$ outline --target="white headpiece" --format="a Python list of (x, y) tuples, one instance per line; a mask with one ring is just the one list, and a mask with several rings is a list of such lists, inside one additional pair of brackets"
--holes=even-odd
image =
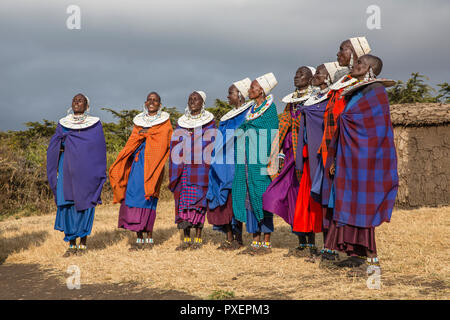
[(308, 66), (306, 67), (309, 69), (310, 69), (314, 77), (315, 72), (316, 74), (316, 69), (314, 67)]
[(203, 101), (203, 108), (205, 105), (206, 100), (206, 96), (205, 92), (201, 91), (194, 91), (197, 93), (202, 97)]
[(278, 82), (275, 77), (273, 73), (268, 73), (264, 75), (257, 78), (256, 79), (256, 80), (260, 85), (263, 88), (265, 95), (268, 95), (273, 88), (278, 84)]
[(90, 109), (90, 101), (88, 97), (89, 96), (83, 95), (86, 99), (87, 101), (87, 111), (91, 110)]
[(235, 86), (245, 99), (248, 98), (248, 91), (250, 87), (251, 83), (251, 80), (248, 78), (246, 78), (239, 81), (233, 83), (234, 87)]
[(355, 37), (349, 39), (353, 47), (358, 58), (362, 56), (371, 52), (371, 49), (367, 40), (365, 37)]
[(331, 78), (331, 82), (333, 83), (335, 82), (343, 76), (347, 74), (348, 74), (349, 70), (348, 67), (341, 67), (337, 61), (333, 61), (335, 62), (330, 62), (324, 63), (324, 65)]

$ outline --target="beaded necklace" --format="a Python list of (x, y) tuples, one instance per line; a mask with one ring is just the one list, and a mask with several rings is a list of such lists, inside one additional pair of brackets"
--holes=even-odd
[(268, 97), (267, 95), (265, 102), (263, 102), (261, 109), (255, 112), (256, 103), (253, 104), (250, 110), (246, 116), (246, 119), (247, 121), (256, 119), (257, 118), (263, 114), (271, 105), (273, 101), (273, 95), (269, 95)]

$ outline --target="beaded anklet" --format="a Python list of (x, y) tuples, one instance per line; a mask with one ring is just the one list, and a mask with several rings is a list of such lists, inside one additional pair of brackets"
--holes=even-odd
[(367, 260), (366, 260), (369, 265), (379, 266), (380, 265), (379, 261), (380, 260), (376, 257), (372, 258), (367, 258)]
[(153, 238), (146, 238), (145, 241), (145, 243), (149, 244), (153, 244), (154, 243)]
[(194, 242), (197, 243), (201, 244), (202, 242), (202, 238), (194, 238)]
[(184, 242), (187, 243), (191, 243), (192, 241), (193, 240), (189, 237), (184, 237)]
[(325, 249), (323, 249), (319, 252), (322, 254), (327, 253), (333, 255), (338, 255), (338, 253), (334, 250), (332, 250), (324, 248)]
[(253, 241), (251, 245), (251, 246), (255, 248), (259, 248), (261, 246), (261, 242), (255, 241)]
[(272, 248), (271, 242), (262, 242), (262, 247), (267, 248)]

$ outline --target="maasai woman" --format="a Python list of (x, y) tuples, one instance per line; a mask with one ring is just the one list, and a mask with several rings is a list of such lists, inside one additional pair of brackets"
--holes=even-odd
[[(195, 91), (190, 94), (187, 107), (183, 116), (179, 118), (177, 127), (173, 135), (171, 143), (171, 155), (169, 165), (170, 178), (169, 185), (169, 189), (174, 193), (175, 203), (175, 222), (178, 226), (178, 228), (184, 230), (184, 240), (175, 250), (184, 250), (188, 248), (197, 249), (203, 245), (201, 234), (205, 219), (207, 208), (206, 194), (208, 189), (208, 176), (211, 159), (211, 155), (214, 148), (214, 144), (210, 142), (215, 134), (216, 128), (213, 114), (205, 110), (205, 106), (206, 94), (202, 91)], [(190, 231), (193, 226), (196, 230), (194, 243), (192, 243)]]
[[(253, 243), (241, 253), (253, 254), (258, 253), (267, 253), (271, 251), (270, 236), (274, 229), (272, 213), (263, 210), (262, 197), (271, 181), (267, 171), (267, 161), (271, 151), (272, 131), (278, 130), (278, 119), (276, 107), (273, 101), (273, 96), (268, 94), (278, 83), (272, 72), (253, 81), (249, 90), (249, 98), (255, 101), (246, 116), (245, 122), (239, 126), (236, 134), (238, 138), (237, 142), (235, 172), (232, 189), (233, 210), (236, 220), (246, 223), (247, 232), (253, 234)], [(261, 233), (264, 233), (264, 242), (261, 244)]]
[[(173, 129), (167, 112), (162, 111), (160, 96), (155, 92), (151, 92), (143, 106), (143, 112), (139, 113), (133, 120), (134, 128), (126, 144), (109, 170), (109, 176), (114, 195), (114, 203), (121, 203), (119, 211), (118, 227), (126, 229), (137, 233), (137, 240), (129, 250), (134, 250), (153, 247), (154, 243), (152, 233), (156, 216), (156, 210), (160, 188), (162, 183), (165, 163), (169, 155), (170, 142)], [(144, 232), (148, 234), (144, 239)]]
[[(283, 98), (282, 102), (287, 103), (285, 110), (280, 117), (278, 134), (273, 141), (271, 155), (268, 168), (272, 181), (263, 196), (263, 209), (281, 217), (292, 227), (294, 219), (295, 207), (299, 189), (300, 173), (295, 167), (296, 148), (300, 124), (300, 108), (303, 104), (309, 98), (312, 91), (311, 80), (315, 72), (315, 68), (303, 66), (298, 69), (294, 78), (295, 91)], [(299, 233), (295, 233), (299, 239), (299, 246), (298, 250), (289, 250), (287, 256), (293, 255), (297, 255), (306, 243), (304, 235)]]
[[(52, 137), (47, 152), (47, 175), (50, 186), (54, 194), (57, 207), (55, 229), (64, 232), (65, 236), (64, 241), (69, 242), (69, 247), (64, 255), (66, 257), (76, 253), (81, 254), (85, 252), (87, 248), (86, 243), (92, 229), (96, 204), (101, 204), (101, 191), (106, 178), (106, 145), (101, 122), (99, 118), (88, 115), (89, 109), (89, 100), (84, 94), (77, 94), (72, 101), (72, 106), (68, 111), (68, 115), (60, 120), (56, 128), (56, 132)], [(78, 248), (76, 244), (76, 238), (81, 238)]]
[(293, 231), (298, 233), (301, 240), (300, 246), (296, 251), (298, 256), (309, 256), (308, 261), (314, 262), (314, 258), (319, 255), (315, 244), (315, 234), (322, 231), (322, 209), (320, 202), (316, 202), (311, 196), (311, 189), (312, 179), (316, 172), (319, 159), (317, 153), (323, 133), (323, 116), (328, 100), (329, 86), (336, 80), (336, 76), (342, 69), (337, 62), (329, 62), (319, 66), (312, 80), (312, 84), (315, 88), (309, 99), (300, 108), (301, 115), (298, 144), (294, 147), (297, 147), (296, 167), (302, 174), (296, 203), (295, 212), (292, 225)]
[[(329, 100), (324, 115), (324, 131), (322, 140), (318, 152), (321, 159), (321, 162), (312, 183), (312, 192), (315, 198), (322, 201), (324, 220), (323, 229), (324, 239), (327, 235), (329, 217), (333, 213), (327, 207), (328, 198), (321, 196), (323, 187), (322, 182), (323, 173), (328, 153), (328, 146), (336, 130), (336, 125), (338, 116), (343, 110), (345, 106), (345, 100), (341, 96), (342, 90), (356, 82), (348, 73), (352, 65), (356, 62), (357, 58), (370, 52), (370, 47), (365, 37), (358, 37), (356, 38), (351, 38), (341, 43), (339, 51), (337, 54), (337, 60), (340, 67), (347, 67), (341, 72), (346, 74), (330, 86)], [(330, 261), (335, 261), (338, 257), (337, 252), (323, 249), (322, 254), (322, 263), (326, 263)]]
[(329, 230), (325, 245), (329, 249), (344, 251), (352, 258), (336, 263), (337, 267), (352, 267), (351, 275), (367, 275), (370, 271), (369, 266), (375, 266), (379, 268), (375, 239), (375, 227), (390, 220), (398, 188), (397, 158), (395, 147), (387, 93), (384, 86), (394, 85), (395, 81), (384, 79), (376, 79), (382, 68), (382, 60), (369, 54), (358, 58), (351, 71), (351, 76), (359, 81), (342, 92), (342, 96), (348, 101), (338, 120), (337, 134), (332, 139), (329, 146), (329, 153), (325, 169), (326, 175), (324, 181), (329, 182), (331, 177), (335, 176), (332, 183), (328, 206), (334, 208)]
[(245, 103), (251, 83), (251, 79), (247, 78), (240, 81), (235, 82), (229, 87), (228, 94), (228, 102), (233, 108), (220, 119), (219, 131), (222, 138), (215, 141), (215, 156), (209, 172), (209, 183), (207, 196), (209, 209), (207, 217), (209, 223), (214, 225), (214, 229), (221, 231), (226, 233), (226, 240), (217, 249), (230, 250), (239, 249), (242, 245), (242, 223), (234, 219), (233, 212), (231, 191), (234, 175), (234, 155), (236, 146), (234, 132), (245, 120), (246, 113), (253, 102)]
[(343, 90), (357, 81), (356, 79), (353, 79), (349, 73), (351, 68), (358, 58), (365, 54), (368, 54), (371, 50), (365, 37), (359, 37), (355, 38), (351, 38), (343, 42), (342, 43), (337, 54), (337, 61), (341, 67), (348, 67), (340, 72), (347, 73), (330, 86), (329, 101), (324, 116), (324, 133), (319, 151), (322, 159), (323, 165), (325, 165), (327, 156), (327, 147), (335, 131), (336, 125), (336, 119), (343, 110), (345, 105), (345, 100), (340, 96)]

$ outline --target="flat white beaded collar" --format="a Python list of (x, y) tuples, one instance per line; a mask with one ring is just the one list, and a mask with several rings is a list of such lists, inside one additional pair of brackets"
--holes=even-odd
[(251, 106), (255, 103), (254, 102), (253, 100), (251, 101), (247, 101), (249, 102), (245, 103), (239, 107), (238, 108), (234, 108), (221, 117), (220, 121), (225, 121), (233, 118), (245, 111)]
[(210, 112), (206, 110), (204, 110), (200, 116), (201, 117), (195, 118), (189, 117), (185, 115), (182, 115), (178, 120), (178, 125), (181, 127), (189, 129), (194, 128), (205, 125), (206, 124), (210, 122), (214, 119), (214, 115)]
[(343, 76), (337, 81), (331, 85), (329, 86), (330, 90), (338, 90), (349, 86), (355, 83), (356, 82), (358, 82), (358, 79), (354, 78), (352, 78), (346, 81), (342, 81), (349, 75), (344, 75), (346, 76)]
[[(313, 90), (311, 86), (307, 86), (309, 87), (305, 89), (300, 91), (295, 91), (289, 94), (282, 99), (282, 102), (287, 104), (290, 103), (295, 103), (305, 101), (309, 98)], [(302, 95), (299, 97), (295, 97), (293, 96), (297, 94), (298, 94)]]
[(330, 87), (328, 87), (322, 90), (316, 91), (316, 93), (313, 92), (309, 98), (304, 104), (304, 106), (308, 106), (316, 104), (328, 99), (328, 94), (330, 91)]
[(161, 124), (162, 123), (166, 121), (170, 118), (170, 114), (164, 111), (163, 111), (159, 114), (154, 115), (156, 116), (150, 116), (143, 112), (140, 113), (134, 117), (133, 122), (136, 126), (144, 127), (145, 128), (149, 128), (155, 125)]
[(68, 114), (68, 115), (60, 119), (59, 122), (62, 126), (71, 129), (84, 129), (92, 126), (97, 123), (100, 119), (100, 118), (87, 115), (77, 116), (76, 116), (72, 114)]
[(383, 86), (388, 87), (394, 86), (396, 82), (394, 80), (383, 78), (373, 78), (371, 79), (366, 79), (358, 82), (344, 89), (341, 95), (344, 96), (352, 94), (355, 91), (363, 87), (373, 83), (381, 83)]
[[(266, 97), (265, 103), (262, 108), (258, 111), (257, 112), (253, 112), (250, 109), (246, 116), (246, 120), (249, 121), (249, 120), (253, 120), (259, 117), (272, 105), (273, 101), (273, 96), (271, 93), (270, 95)], [(254, 101), (253, 100), (252, 108), (254, 107), (258, 107), (260, 106), (256, 106), (256, 102)]]

